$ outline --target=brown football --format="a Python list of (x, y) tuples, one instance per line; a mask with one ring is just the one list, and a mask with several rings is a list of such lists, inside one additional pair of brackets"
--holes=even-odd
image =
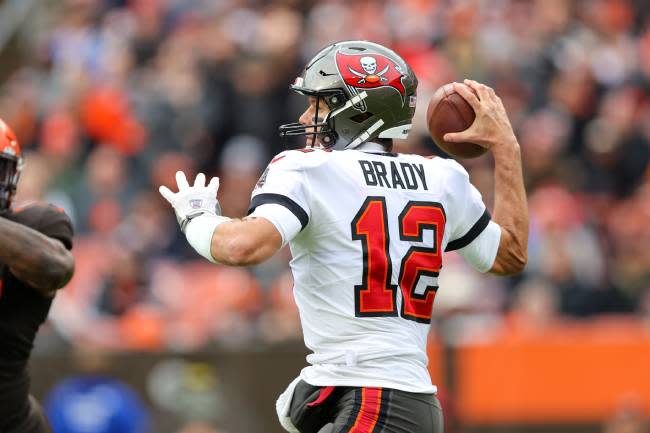
[[(473, 109), (465, 99), (459, 94), (455, 90), (451, 82), (442, 86), (436, 90), (428, 106), (427, 113), (427, 123), (430, 134), (437, 146), (442, 149), (446, 153), (459, 158), (475, 158), (484, 154), (488, 149), (476, 144), (468, 142), (454, 143), (446, 142), (443, 138), (446, 133), (457, 132), (463, 131), (471, 126), (475, 118), (475, 114)], [(467, 87), (473, 91), (468, 85)]]

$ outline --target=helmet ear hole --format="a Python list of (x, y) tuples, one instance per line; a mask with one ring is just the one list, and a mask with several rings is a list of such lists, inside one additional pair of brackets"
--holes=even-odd
[(341, 95), (334, 95), (326, 99), (327, 104), (330, 109), (334, 109), (339, 107), (343, 105), (345, 101), (345, 98)]
[(328, 148), (335, 144), (337, 140), (338, 135), (334, 132), (329, 132), (327, 133), (322, 135), (320, 139), (324, 147)]

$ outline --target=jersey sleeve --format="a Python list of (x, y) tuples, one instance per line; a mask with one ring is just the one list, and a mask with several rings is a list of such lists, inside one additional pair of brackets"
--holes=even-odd
[(63, 210), (52, 205), (47, 205), (44, 210), (40, 226), (36, 229), (47, 236), (61, 241), (68, 250), (72, 250), (74, 230), (70, 219), (66, 213)]
[(255, 217), (261, 217), (266, 219), (272, 223), (281, 235), (282, 241), (282, 246), (286, 245), (291, 240), (302, 230), (301, 224), (287, 208), (281, 205), (273, 203), (266, 203), (255, 208), (255, 210), (248, 216)]
[(488, 272), (492, 267), (499, 247), (501, 232), (499, 225), (492, 221), (489, 213), (483, 201), (480, 193), (471, 183), (468, 174), (462, 166), (455, 161), (449, 160), (451, 170), (447, 182), (447, 192), (449, 199), (449, 209), (450, 213), (449, 220), (450, 233), (445, 251), (457, 250), (463, 259), (480, 272)]
[(454, 161), (448, 161), (451, 165), (451, 173), (447, 181), (447, 189), (450, 199), (450, 234), (446, 248), (446, 251), (458, 250), (467, 246), (473, 242), (488, 226), (491, 220), (491, 216), (484, 203), (480, 193), (470, 182), (468, 174), (462, 166)]
[(12, 219), (16, 222), (24, 225), (38, 231), (47, 236), (61, 241), (68, 250), (72, 249), (73, 241), (73, 227), (70, 219), (62, 209), (50, 204), (36, 203), (17, 210), (13, 213)]
[(458, 252), (464, 260), (480, 272), (487, 272), (492, 268), (497, 254), (501, 235), (501, 227), (493, 221), (490, 221), (487, 227), (471, 243), (464, 247), (459, 249)]
[(300, 231), (306, 227), (309, 222), (310, 216), (307, 188), (304, 171), (299, 157), (293, 156), (291, 150), (280, 154), (273, 159), (262, 175), (253, 191), (248, 213), (258, 217), (265, 217), (274, 224), (283, 237), (283, 243), (287, 243)]

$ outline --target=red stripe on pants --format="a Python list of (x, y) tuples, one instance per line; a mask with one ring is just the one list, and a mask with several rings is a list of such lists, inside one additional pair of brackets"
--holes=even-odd
[(319, 392), (319, 397), (315, 401), (308, 404), (307, 403), (307, 407), (313, 407), (318, 405), (324, 402), (332, 393), (335, 389), (335, 387), (331, 386), (327, 387), (322, 387)]
[(350, 433), (372, 433), (378, 420), (381, 408), (381, 402), (382, 388), (362, 388), (362, 393), (361, 406), (354, 424), (349, 432)]

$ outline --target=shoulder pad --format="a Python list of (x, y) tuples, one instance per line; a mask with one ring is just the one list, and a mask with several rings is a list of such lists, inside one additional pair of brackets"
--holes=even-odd
[(455, 160), (450, 158), (449, 159), (443, 158), (436, 158), (434, 159), (430, 160), (442, 165), (450, 171), (452, 175), (461, 175), (465, 177), (469, 178), (469, 174), (463, 166)]
[(304, 169), (314, 168), (326, 162), (332, 154), (332, 152), (327, 150), (306, 148), (304, 149), (288, 150), (280, 153), (272, 159), (269, 165), (271, 167), (277, 165), (285, 168)]
[(61, 240), (69, 250), (72, 246), (73, 230), (72, 223), (70, 219), (63, 209), (51, 204), (42, 202), (35, 202), (12, 209), (12, 215), (10, 219), (18, 223), (22, 224), (38, 231), (50, 237)]
[(433, 165), (441, 168), (450, 172), (451, 175), (458, 174), (463, 175), (467, 177), (469, 176), (467, 172), (464, 167), (455, 160), (450, 158), (445, 158), (434, 155), (429, 156), (413, 155), (409, 155), (413, 158), (423, 161), (427, 164)]
[(19, 206), (16, 206), (11, 209), (11, 212), (15, 215), (21, 218), (32, 219), (40, 219), (42, 215), (46, 213), (58, 211), (63, 212), (63, 210), (51, 204), (45, 202), (37, 201), (26, 203)]

